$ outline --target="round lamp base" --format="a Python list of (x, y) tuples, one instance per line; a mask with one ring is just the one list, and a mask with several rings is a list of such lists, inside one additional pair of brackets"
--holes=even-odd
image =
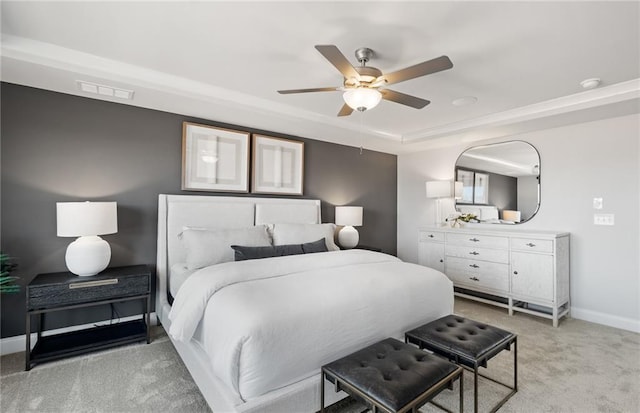
[(340, 230), (338, 234), (338, 241), (341, 247), (345, 249), (349, 249), (353, 248), (358, 245), (359, 239), (359, 233), (354, 227), (350, 226), (346, 226)]
[(110, 261), (111, 251), (109, 244), (98, 236), (82, 236), (77, 239), (68, 246), (65, 256), (65, 260), (67, 267), (71, 273), (81, 276), (89, 276), (96, 275), (107, 267)]

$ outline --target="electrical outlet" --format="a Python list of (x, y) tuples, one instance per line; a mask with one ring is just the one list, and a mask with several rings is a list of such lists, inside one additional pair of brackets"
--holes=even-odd
[(614, 214), (594, 214), (594, 225), (614, 225)]
[(601, 210), (603, 207), (603, 198), (599, 197), (597, 198), (593, 198), (593, 208), (599, 210)]

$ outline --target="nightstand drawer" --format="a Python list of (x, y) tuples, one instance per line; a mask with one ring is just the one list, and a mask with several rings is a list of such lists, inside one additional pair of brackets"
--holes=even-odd
[(100, 275), (89, 277), (78, 277), (66, 283), (43, 283), (36, 285), (30, 285), (27, 289), (27, 309), (32, 310), (65, 306), (99, 301), (104, 300), (148, 294), (150, 290), (150, 277), (148, 273), (120, 275)]

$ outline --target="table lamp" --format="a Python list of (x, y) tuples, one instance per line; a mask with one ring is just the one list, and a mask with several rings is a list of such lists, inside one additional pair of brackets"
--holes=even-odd
[(80, 276), (90, 276), (98, 274), (108, 266), (111, 256), (111, 250), (109, 244), (98, 235), (112, 234), (117, 232), (117, 207), (116, 202), (58, 202), (56, 206), (57, 214), (57, 237), (79, 237), (69, 245), (66, 250), (65, 259), (66, 265), (70, 272)]
[(436, 198), (436, 221), (437, 225), (444, 225), (441, 211), (441, 198), (450, 198), (457, 194), (454, 188), (457, 190), (459, 188), (451, 181), (426, 181), (426, 198)]
[(346, 249), (354, 248), (359, 243), (359, 236), (358, 232), (353, 226), (362, 226), (363, 220), (363, 207), (357, 206), (337, 206), (335, 212), (335, 224), (345, 226), (338, 232), (338, 241), (341, 246)]

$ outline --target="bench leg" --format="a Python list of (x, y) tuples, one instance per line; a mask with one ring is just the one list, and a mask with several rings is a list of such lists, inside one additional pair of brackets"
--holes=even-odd
[(464, 374), (464, 370), (462, 370), (459, 377), (459, 387), (460, 397), (459, 401), (460, 413), (463, 413), (464, 411), (464, 406), (463, 399), (464, 401), (463, 394), (463, 390)]
[(474, 413), (478, 413), (478, 366), (476, 363), (474, 366)]
[(324, 379), (324, 374), (325, 373), (321, 372), (321, 385), (320, 404), (320, 408), (321, 406), (320, 412), (323, 413), (324, 413), (325, 409), (324, 408), (324, 387), (325, 387), (324, 383), (325, 377)]

